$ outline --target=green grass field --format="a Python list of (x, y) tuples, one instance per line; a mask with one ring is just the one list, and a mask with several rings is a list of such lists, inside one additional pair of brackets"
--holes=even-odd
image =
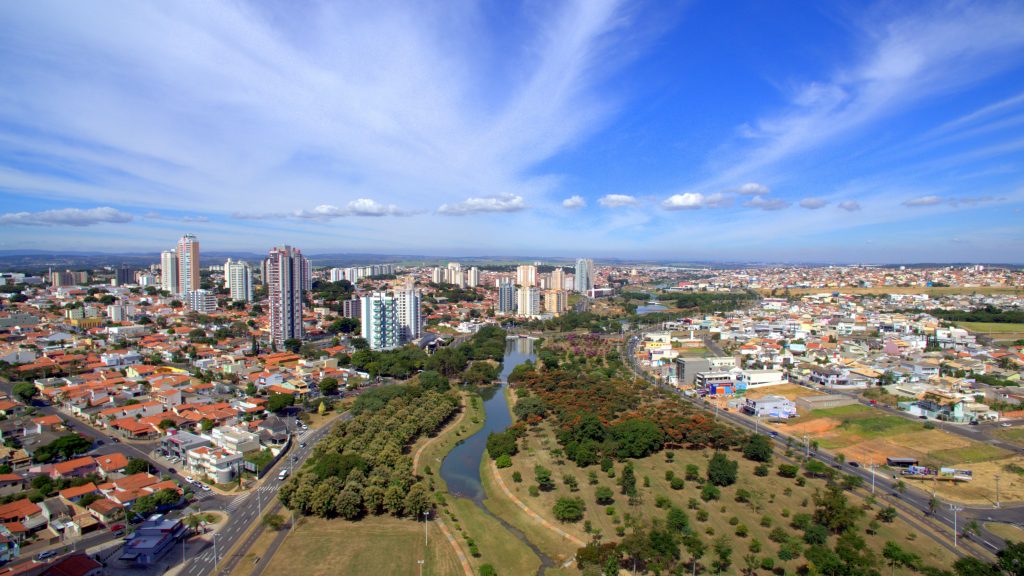
[(1018, 427), (1014, 428), (1001, 428), (992, 432), (992, 435), (1000, 439), (1021, 444), (1024, 444), (1024, 427)]
[(266, 574), (300, 574), (304, 576), (332, 576), (343, 573), (406, 576), (418, 573), (418, 560), (425, 559), (423, 574), (433, 576), (457, 576), (463, 573), (455, 553), (436, 525), (428, 523), (429, 544), (424, 545), (424, 523), (384, 516), (367, 518), (357, 522), (311, 518), (304, 518), (283, 543), (266, 570)]
[(981, 443), (975, 443), (970, 446), (959, 448), (954, 448), (929, 452), (928, 457), (940, 465), (949, 465), (961, 463), (974, 463), (1000, 459), (1013, 455), (1010, 451), (987, 444)]
[(1016, 323), (973, 322), (958, 322), (957, 325), (972, 332), (990, 334), (1024, 333), (1024, 324)]

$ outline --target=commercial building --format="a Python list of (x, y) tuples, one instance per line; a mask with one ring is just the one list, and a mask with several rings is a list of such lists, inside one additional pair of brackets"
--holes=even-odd
[(290, 339), (303, 339), (302, 314), (302, 294), (305, 275), (308, 269), (308, 262), (302, 255), (299, 249), (288, 246), (271, 248), (267, 261), (267, 274), (266, 283), (268, 287), (270, 322), (270, 336), (272, 341), (279, 349), (283, 348), (284, 342)]
[(253, 298), (253, 276), (251, 267), (247, 262), (228, 259), (224, 267), (225, 284), (229, 291), (232, 300), (238, 302), (251, 302)]
[(175, 295), (178, 288), (178, 262), (177, 253), (174, 249), (161, 252), (161, 289)]
[(575, 266), (574, 283), (574, 287), (575, 291), (585, 294), (594, 288), (594, 267), (593, 260), (580, 258), (576, 260)]
[(722, 356), (720, 357), (680, 357), (675, 359), (675, 378), (676, 386), (683, 387), (688, 387), (693, 385), (697, 374), (701, 372), (716, 371), (727, 371), (737, 366), (734, 356)]
[(126, 537), (119, 560), (138, 566), (151, 566), (157, 562), (173, 549), (176, 543), (186, 536), (187, 528), (180, 519), (172, 520), (157, 516), (136, 526), (131, 534)]
[(200, 288), (200, 247), (196, 236), (187, 233), (179, 240), (176, 251), (178, 262), (178, 281), (176, 293), (182, 295)]
[(773, 418), (788, 418), (797, 416), (797, 411), (794, 402), (784, 397), (780, 396), (769, 395), (756, 399), (746, 399), (743, 407), (743, 411), (750, 415)]

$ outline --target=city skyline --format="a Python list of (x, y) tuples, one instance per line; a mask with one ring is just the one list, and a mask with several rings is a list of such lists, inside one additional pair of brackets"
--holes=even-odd
[[(301, 245), (305, 252), (490, 256), (533, 254), (657, 260), (904, 263), (919, 262), (1020, 262), (1024, 251), (1024, 143), (1018, 135), (1024, 116), (1024, 7), (1013, 2), (840, 5), (638, 5), (609, 1), (538, 5), (414, 6), (333, 6), (292, 10), (268, 2), (225, 6), (117, 4), (90, 6), (11, 5), (0, 14), (8, 33), (0, 42), (0, 63), (10, 75), (0, 94), (0, 231), (0, 250), (37, 249), (159, 253), (185, 227), (217, 251), (263, 252), (271, 245)], [(385, 50), (376, 43), (380, 36), (394, 39)], [(176, 38), (191, 38), (187, 51)]]

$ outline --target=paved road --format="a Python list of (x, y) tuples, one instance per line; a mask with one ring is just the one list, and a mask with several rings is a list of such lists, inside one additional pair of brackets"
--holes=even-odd
[[(825, 453), (810, 451), (810, 456), (844, 472), (863, 478), (869, 487), (874, 480), (876, 489), (904, 503), (921, 517), (937, 521), (947, 526), (952, 534), (954, 521), (960, 530), (972, 519), (980, 524), (980, 533), (974, 538), (994, 552), (1005, 546), (1003, 540), (984, 528), (983, 521), (1009, 522), (1024, 527), (1024, 506), (990, 508), (962, 506), (955, 519), (948, 502), (941, 502), (935, 514), (927, 515), (931, 495), (908, 484), (905, 492), (901, 494), (896, 491), (897, 480), (885, 474), (873, 473), (868, 469), (841, 464)], [(682, 391), (668, 385), (660, 384), (637, 364), (634, 352), (639, 337), (634, 335), (627, 342), (627, 355), (636, 373), (650, 382), (703, 409), (708, 410), (701, 400), (682, 395)], [(732, 412), (717, 411), (718, 417), (740, 427), (757, 432), (758, 426), (756, 421)], [(804, 445), (802, 438), (792, 437), (790, 441), (796, 449)], [(785, 435), (779, 434), (774, 439), (784, 446), (788, 440)]]
[[(261, 511), (276, 503), (275, 495), (284, 481), (278, 479), (279, 470), (286, 468), (292, 470), (299, 468), (310, 455), (316, 442), (323, 438), (334, 426), (329, 423), (317, 429), (308, 431), (299, 436), (292, 449), (291, 454), (282, 459), (265, 477), (263, 484), (255, 491), (230, 498), (223, 504), (224, 497), (217, 498), (218, 509), (228, 512), (229, 518), (226, 524), (218, 530), (215, 536), (216, 545), (205, 550), (198, 556), (191, 559), (180, 573), (186, 576), (203, 576), (215, 573), (215, 569), (220, 562), (220, 573), (228, 573), (240, 557), (245, 555), (248, 547), (256, 538), (249, 538), (243, 547), (236, 551), (234, 558), (230, 559), (224, 557), (246, 532), (252, 523), (259, 520)], [(351, 419), (351, 413), (345, 412), (338, 418), (343, 421)], [(304, 443), (306, 447), (300, 447), (298, 443)]]

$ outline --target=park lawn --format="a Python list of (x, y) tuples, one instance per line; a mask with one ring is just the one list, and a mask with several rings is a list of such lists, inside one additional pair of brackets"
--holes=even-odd
[(1003, 440), (1020, 444), (1024, 444), (1024, 427), (1016, 427), (1014, 428), (1001, 428), (994, 430), (991, 434), (996, 437)]
[(1018, 323), (973, 322), (957, 322), (956, 324), (960, 327), (968, 330), (974, 332), (989, 334), (998, 333), (1024, 333), (1024, 324)]
[(974, 442), (968, 446), (928, 452), (928, 459), (933, 460), (940, 465), (951, 465), (961, 463), (975, 463), (1005, 458), (1013, 454), (1009, 451), (989, 444)]
[[(728, 455), (739, 463), (738, 483), (721, 489), (721, 500), (706, 503), (700, 500), (701, 481), (686, 481), (683, 490), (672, 490), (665, 474), (670, 470), (677, 476), (684, 477), (686, 464), (697, 464), (703, 479), (708, 460), (712, 454), (710, 450), (676, 451), (670, 464), (664, 452), (633, 462), (641, 499), (632, 507), (615, 482), (622, 475), (623, 463), (614, 464), (615, 478), (610, 478), (595, 465), (584, 469), (551, 453), (559, 448), (550, 430), (543, 424), (531, 431), (521, 452), (513, 458), (513, 467), (499, 471), (506, 483), (534, 512), (585, 541), (591, 538), (584, 530), (584, 521), (573, 524), (558, 524), (551, 509), (558, 497), (581, 497), (586, 505), (585, 520), (601, 533), (603, 541), (619, 540), (616, 529), (625, 525), (627, 515), (645, 520), (664, 519), (667, 511), (656, 507), (656, 497), (663, 496), (687, 512), (691, 523), (709, 544), (720, 535), (728, 536), (733, 546), (733, 567), (737, 569), (755, 537), (761, 545), (759, 556), (769, 555), (776, 558), (776, 565), (792, 572), (802, 563), (800, 559), (784, 563), (777, 558), (779, 545), (767, 539), (769, 533), (776, 524), (789, 528), (786, 518), (800, 512), (811, 513), (813, 509), (813, 491), (824, 487), (824, 480), (808, 479), (805, 487), (796, 486), (795, 480), (782, 478), (773, 472), (766, 477), (753, 476), (754, 463), (744, 460), (737, 452)], [(923, 558), (928, 565), (949, 566), (955, 557), (923, 535), (916, 535), (909, 525), (898, 519), (893, 524), (883, 524), (877, 535), (861, 534), (872, 548), (879, 551), (887, 540), (892, 540)], [(504, 498), (492, 498), (497, 501), (505, 500), (506, 505), (489, 507), (534, 538), (536, 534), (546, 534), (547, 541), (558, 540), (557, 535), (527, 517)], [(527, 488), (535, 483), (534, 467), (537, 463), (551, 470), (556, 486), (553, 491), (531, 498)], [(597, 486), (613, 488), (615, 502), (609, 506), (598, 505), (594, 495)], [(563, 474), (573, 474), (579, 483), (579, 492), (572, 493), (562, 480)], [(697, 511), (687, 509), (691, 499), (695, 499), (699, 508), (708, 511), (708, 520), (697, 521)], [(751, 503), (736, 503), (735, 496), (739, 488), (751, 493)], [(746, 537), (739, 536), (730, 521), (733, 517), (749, 531)], [(593, 469), (598, 475), (598, 486), (589, 484), (587, 473)], [(514, 471), (522, 473), (523, 483), (511, 482)], [(865, 504), (860, 497), (850, 494), (852, 502)], [(860, 522), (863, 527), (873, 515), (873, 511)], [(768, 518), (769, 526), (762, 526), (762, 517)], [(650, 487), (644, 487), (645, 478), (649, 479)]]
[(464, 573), (451, 546), (434, 523), (428, 523), (429, 543), (424, 545), (424, 523), (385, 516), (373, 516), (356, 522), (305, 517), (286, 539), (267, 568), (266, 574), (300, 574), (304, 576), (332, 576), (343, 573), (405, 576), (417, 573), (419, 560), (425, 560), (423, 574), (433, 576), (458, 576)]
[[(500, 574), (535, 574), (541, 563), (540, 560), (527, 545), (516, 538), (497, 520), (489, 516), (472, 501), (464, 498), (449, 497), (448, 501), (457, 521), (448, 523), (455, 526), (456, 530), (463, 529), (469, 537), (474, 539), (479, 549), (481, 556), (477, 558), (467, 555), (474, 570), (478, 572), (481, 565), (490, 564), (498, 569)], [(469, 547), (463, 546), (464, 553)]]
[(1018, 542), (1024, 540), (1024, 529), (1012, 524), (996, 522), (984, 523), (984, 527), (1004, 540)]

